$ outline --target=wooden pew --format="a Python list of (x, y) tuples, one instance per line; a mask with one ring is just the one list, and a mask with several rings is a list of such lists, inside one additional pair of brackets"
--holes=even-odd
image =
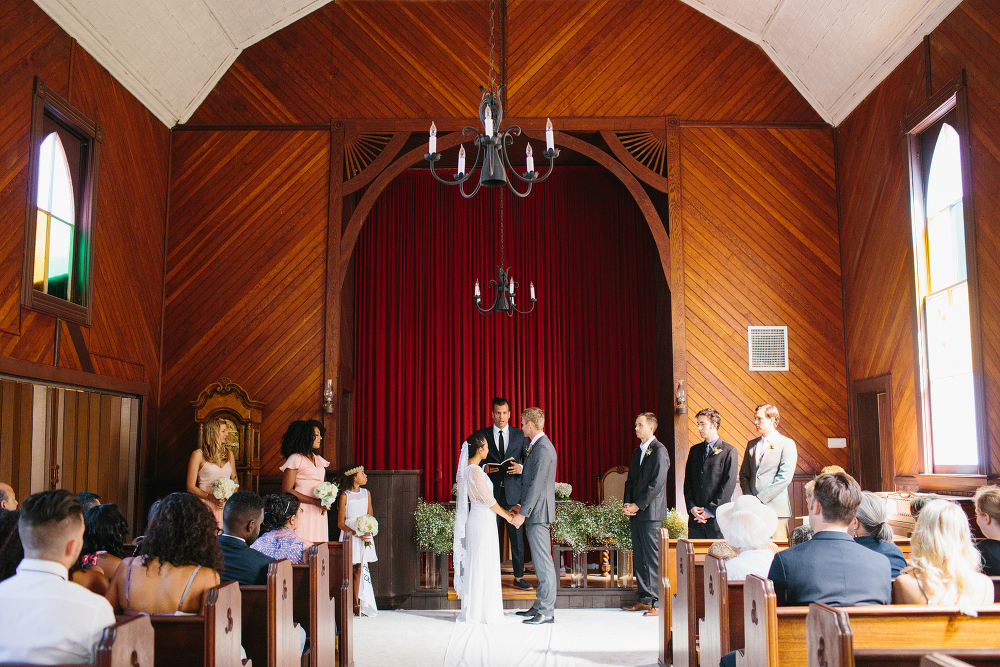
[[(105, 628), (95, 650), (96, 663), (79, 663), (59, 665), (55, 667), (141, 667), (152, 666), (154, 653), (153, 642), (154, 632), (148, 616), (140, 616), (121, 621)], [(9, 667), (34, 667), (34, 664), (24, 663), (3, 663)]]
[(338, 654), (340, 667), (354, 667), (353, 654), (353, 611), (354, 603), (351, 541), (328, 542), (332, 576), (330, 580), (331, 592), (336, 601)]
[(698, 626), (697, 622), (704, 610), (704, 582), (698, 578), (699, 573), (695, 565), (696, 561), (695, 546), (692, 541), (681, 539), (676, 542), (675, 554), (676, 570), (676, 592), (673, 597), (673, 627), (672, 638), (674, 667), (698, 667), (696, 642)]
[(300, 634), (293, 621), (293, 590), (292, 565), (286, 558), (269, 564), (266, 586), (240, 585), (242, 599), (242, 637), (247, 656), (258, 667), (301, 667)]
[(658, 618), (659, 630), (659, 642), (658, 662), (661, 667), (666, 667), (671, 664), (672, 656), (671, 635), (672, 625), (672, 591), (668, 568), (670, 545), (669, 533), (667, 529), (660, 528), (659, 570), (659, 603), (660, 613)]
[(336, 601), (332, 596), (330, 580), (332, 575), (328, 544), (322, 543), (308, 548), (305, 553), (306, 565), (293, 565), (293, 620), (305, 628), (309, 639), (310, 653), (309, 667), (334, 667), (336, 663)]
[(206, 667), (239, 667), (241, 663), (241, 644), (242, 638), (241, 615), (241, 594), (238, 582), (226, 582), (205, 592), (201, 613), (196, 616), (151, 615), (155, 652), (154, 664), (158, 667), (187, 667), (199, 665)]
[(945, 655), (936, 653), (923, 657), (920, 663), (920, 667), (973, 667), (968, 663), (964, 662)]
[(703, 665), (717, 666), (722, 656), (731, 651), (744, 647), (744, 636), (743, 581), (727, 582), (725, 562), (711, 556), (706, 556), (703, 569), (705, 606), (704, 611), (704, 619), (700, 620), (698, 633), (700, 662)]
[[(859, 607), (845, 607), (834, 610), (848, 615), (855, 659), (870, 653), (879, 657), (864, 664), (872, 665), (886, 663), (885, 649), (896, 649), (893, 653), (901, 659), (919, 658), (930, 651), (941, 650), (951, 653), (956, 650), (981, 648), (984, 637), (1000, 636), (1000, 605), (977, 608), (979, 619), (961, 615), (956, 607), (932, 607), (921, 605), (875, 605)], [(778, 607), (772, 582), (752, 575), (746, 579), (744, 590), (745, 645), (743, 658), (737, 664), (789, 667), (807, 667), (809, 659), (807, 640), (807, 607)], [(907, 650), (916, 648), (920, 651), (907, 654)]]
[[(813, 667), (874, 667), (880, 665), (919, 667), (929, 650), (940, 650), (949, 654), (950, 658), (962, 658), (977, 666), (1000, 665), (1000, 648), (972, 648), (957, 646), (962, 640), (954, 633), (973, 632), (980, 635), (980, 643), (985, 643), (974, 619), (970, 618), (964, 629), (958, 626), (949, 626), (951, 620), (923, 635), (924, 630), (934, 624), (930, 616), (938, 615), (953, 619), (957, 610), (953, 608), (904, 605), (882, 607), (836, 608), (823, 604), (810, 604), (807, 618), (807, 638), (808, 666)], [(858, 643), (879, 644), (864, 648), (855, 648), (851, 619), (852, 612), (859, 632)], [(912, 627), (915, 633), (907, 637), (890, 627), (905, 629)], [(921, 610), (920, 614), (914, 615), (909, 612), (896, 614), (896, 607), (911, 610)], [(985, 617), (985, 622), (994, 628), (1000, 624), (1000, 617), (991, 620)], [(934, 646), (939, 642), (949, 646)]]

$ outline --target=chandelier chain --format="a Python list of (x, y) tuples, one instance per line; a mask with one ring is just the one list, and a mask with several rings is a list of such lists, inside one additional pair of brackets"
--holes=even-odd
[(501, 263), (501, 267), (505, 267), (504, 262), (504, 198), (505, 200), (503, 189), (500, 192), (500, 239), (501, 251), (500, 255)]
[(495, 91), (495, 78), (496, 74), (494, 64), (495, 38), (495, 0), (490, 0), (490, 18), (489, 22), (490, 30), (490, 43), (489, 66), (489, 88), (490, 92)]

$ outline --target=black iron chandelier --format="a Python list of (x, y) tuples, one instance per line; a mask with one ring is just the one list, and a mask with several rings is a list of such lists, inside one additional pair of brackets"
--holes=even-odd
[[(533, 153), (530, 143), (526, 147), (525, 174), (518, 173), (511, 164), (506, 147), (512, 144), (515, 136), (521, 135), (521, 127), (514, 125), (502, 132), (503, 110), (501, 94), (507, 84), (495, 85), (495, 67), (494, 63), (495, 35), (494, 24), (495, 0), (490, 1), (490, 25), (489, 88), (479, 85), (482, 95), (479, 107), (479, 118), (483, 128), (483, 133), (471, 126), (467, 126), (461, 131), (465, 138), (475, 135), (473, 142), (477, 149), (476, 156), (471, 168), (466, 173), (466, 152), (463, 143), (460, 147), (457, 170), (450, 181), (442, 178), (435, 172), (435, 163), (441, 159), (441, 155), (437, 150), (437, 126), (432, 122), (429, 134), (428, 151), (423, 158), (429, 162), (432, 175), (438, 181), (447, 185), (457, 185), (463, 198), (472, 198), (482, 186), (491, 187), (506, 186), (519, 197), (525, 197), (530, 193), (532, 185), (545, 179), (551, 174), (555, 159), (560, 153), (554, 146), (553, 126), (549, 118), (546, 123), (546, 150), (541, 154), (549, 160), (549, 168), (542, 176), (535, 170)], [(471, 177), (473, 173), (481, 165), (479, 181), (471, 192), (466, 192), (464, 185)], [(528, 184), (527, 189), (521, 193), (508, 178), (507, 169), (519, 180)]]
[(497, 279), (490, 281), (489, 286), (493, 289), (495, 294), (493, 304), (488, 308), (483, 309), (479, 280), (476, 281), (474, 289), (474, 301), (480, 313), (486, 315), (492, 312), (504, 313), (512, 317), (515, 312), (521, 314), (527, 314), (533, 311), (536, 303), (535, 287), (529, 281), (529, 301), (530, 305), (526, 311), (518, 309), (516, 303), (516, 290), (518, 283), (513, 280), (509, 268), (504, 269), (504, 217), (503, 192), (500, 192), (500, 238), (501, 244), (500, 263), (497, 267)]

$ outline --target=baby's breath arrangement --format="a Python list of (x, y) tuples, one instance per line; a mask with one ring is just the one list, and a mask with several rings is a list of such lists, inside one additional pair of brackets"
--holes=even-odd
[(572, 492), (572, 487), (569, 483), (559, 482), (554, 483), (555, 500), (568, 500)]
[(674, 539), (687, 537), (688, 531), (687, 519), (675, 509), (671, 508), (667, 514), (667, 518), (661, 522), (662, 527), (667, 529), (670, 538)]
[(575, 553), (591, 545), (589, 537), (597, 531), (592, 508), (579, 501), (568, 501), (557, 504), (555, 520), (552, 525), (554, 539), (557, 543), (573, 548)]
[(613, 545), (622, 550), (632, 550), (631, 532), (628, 517), (623, 513), (621, 501), (611, 498), (600, 505), (592, 507), (596, 531), (593, 536), (598, 545)]
[(455, 512), (438, 503), (425, 503), (421, 497), (417, 503), (417, 507), (414, 514), (415, 520), (414, 539), (419, 549), (427, 551), (433, 551), (438, 554), (450, 552), (453, 546)]

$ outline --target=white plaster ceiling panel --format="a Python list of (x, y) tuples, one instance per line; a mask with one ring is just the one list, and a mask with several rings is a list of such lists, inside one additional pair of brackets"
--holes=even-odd
[(106, 68), (152, 112), (170, 127), (176, 123), (199, 90), (221, 69), (220, 75), (234, 58), (234, 47), (202, 0), (146, 0), (139, 2), (116, 0), (36, 0), (37, 4)]
[(266, 36), (286, 26), (325, 4), (331, 0), (286, 0), (250, 2), (246, 0), (204, 0), (210, 10), (238, 48), (245, 48)]
[(687, 4), (699, 10), (761, 46), (774, 62), (825, 120), (837, 124), (915, 48), (962, 0), (682, 0)]

